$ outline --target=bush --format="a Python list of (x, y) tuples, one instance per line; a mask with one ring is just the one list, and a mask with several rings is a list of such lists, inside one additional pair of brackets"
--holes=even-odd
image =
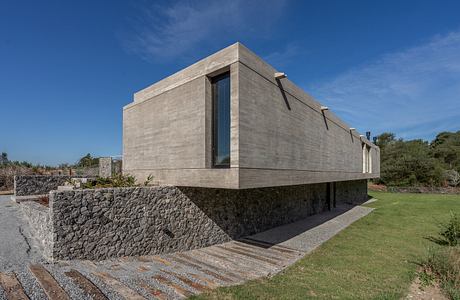
[(139, 185), (137, 183), (136, 185), (136, 180), (134, 176), (118, 174), (112, 177), (102, 178), (104, 177), (99, 177), (96, 179), (92, 180), (88, 180), (88, 182), (81, 185), (82, 189), (104, 188), (115, 187), (134, 187)]
[(420, 275), (420, 279), (427, 278), (429, 281), (434, 280), (438, 281), (445, 294), (451, 299), (460, 300), (460, 247), (443, 247), (435, 249), (431, 249), (426, 259), (421, 263), (422, 267), (422, 272)]
[[(100, 177), (96, 179), (92, 179), (85, 183), (81, 184), (81, 188), (86, 189), (102, 188), (119, 187), (132, 187), (141, 186), (141, 185), (136, 182), (136, 178), (134, 176), (118, 174), (114, 176), (106, 178)], [(147, 186), (149, 186), (153, 178), (150, 174), (142, 186)]]
[(451, 246), (455, 246), (459, 245), (460, 247), (460, 218), (456, 213), (452, 212), (451, 211), (451, 216), (449, 221), (445, 223), (439, 223), (440, 231), (439, 233), (440, 237), (438, 240), (442, 242), (443, 244)]
[(445, 180), (446, 180), (448, 185), (454, 187), (458, 186), (460, 183), (460, 173), (455, 170), (446, 170), (444, 173)]

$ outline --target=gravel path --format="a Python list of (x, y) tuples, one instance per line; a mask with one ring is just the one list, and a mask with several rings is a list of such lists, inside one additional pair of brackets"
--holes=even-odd
[[(0, 196), (0, 272), (9, 273), (15, 272), (17, 277), (22, 284), (24, 289), (31, 299), (47, 299), (36, 281), (27, 269), (30, 263), (43, 263), (45, 262), (41, 255), (41, 251), (32, 238), (29, 230), (29, 226), (23, 218), (19, 205), (10, 200), (10, 196)], [(0, 289), (0, 299), (5, 298), (4, 292)]]
[(313, 216), (303, 220), (282, 226), (277, 227), (272, 229), (252, 236), (251, 238), (254, 239), (284, 246), (301, 251), (307, 254), (359, 219), (370, 213), (374, 209), (369, 207), (359, 206), (341, 205), (334, 210)]

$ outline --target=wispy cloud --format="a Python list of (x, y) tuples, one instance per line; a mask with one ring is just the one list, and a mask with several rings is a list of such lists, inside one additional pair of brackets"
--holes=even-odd
[(443, 36), (436, 36), (424, 44), (396, 53), (389, 54), (373, 63), (358, 67), (340, 75), (331, 81), (318, 84), (308, 88), (320, 101), (326, 103), (345, 120), (362, 131), (371, 130), (375, 133), (387, 131), (393, 132), (404, 138), (418, 138), (431, 139), (438, 132), (444, 130), (460, 130), (460, 32), (452, 32)]
[(287, 66), (290, 63), (299, 55), (300, 49), (295, 43), (289, 43), (282, 49), (268, 54), (263, 57), (266, 61), (275, 67), (280, 68)]
[(217, 1), (208, 0), (194, 2), (176, 1), (166, 6), (154, 5), (143, 9), (143, 12), (139, 18), (133, 21), (134, 31), (124, 37), (124, 44), (128, 50), (137, 54), (145, 59), (154, 61), (174, 59), (181, 55), (185, 55), (204, 46), (216, 46), (223, 42), (233, 42), (239, 39), (253, 35), (264, 36), (278, 18), (285, 4), (285, 0), (258, 0), (254, 1), (234, 0), (230, 1), (222, 0)]

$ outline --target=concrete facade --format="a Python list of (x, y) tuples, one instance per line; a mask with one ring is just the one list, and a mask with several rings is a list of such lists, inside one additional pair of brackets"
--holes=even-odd
[[(274, 75), (277, 71), (241, 44), (236, 43), (134, 94), (134, 102), (123, 108), (123, 172), (136, 176), (141, 181), (151, 174), (154, 183), (181, 186), (239, 189), (319, 183), (367, 179), (379, 177), (380, 149), (351, 128), (329, 110), (322, 110), (320, 104), (286, 78), (276, 79)], [(230, 109), (231, 123), (230, 168), (212, 168), (212, 100), (211, 77), (230, 71)], [(364, 172), (365, 150), (370, 152), (371, 172)]]

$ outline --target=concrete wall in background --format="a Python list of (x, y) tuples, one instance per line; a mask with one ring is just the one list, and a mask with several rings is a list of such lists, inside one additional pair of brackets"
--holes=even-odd
[(106, 178), (107, 177), (112, 177), (112, 158), (110, 157), (100, 157), (99, 160), (99, 176), (102, 177)]

